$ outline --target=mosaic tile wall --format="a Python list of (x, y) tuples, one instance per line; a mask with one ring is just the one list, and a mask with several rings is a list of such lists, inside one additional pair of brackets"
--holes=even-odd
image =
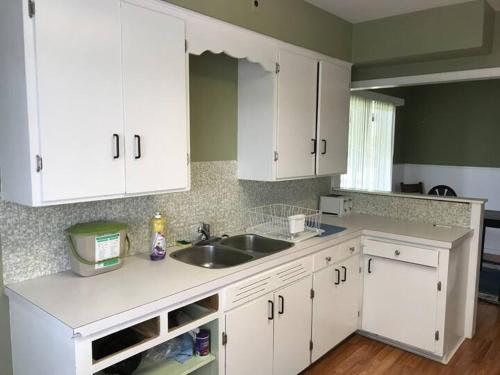
[(339, 191), (335, 191), (335, 193), (353, 197), (353, 212), (358, 213), (380, 216), (412, 221), (424, 222), (428, 223), (464, 227), (469, 227), (471, 216), (470, 205), (466, 203), (421, 199), (366, 193)]
[(63, 230), (76, 223), (97, 220), (114, 220), (128, 223), (131, 242), (131, 253), (149, 252), (149, 220), (155, 211), (161, 211), (168, 220), (169, 240), (171, 245), (178, 239), (190, 239), (196, 236), (196, 229), (200, 221), (211, 223), (214, 235), (242, 229), (246, 225), (245, 213), (248, 208), (274, 203), (287, 203), (316, 209), (319, 195), (328, 193), (330, 186), (330, 178), (325, 178), (269, 183), (246, 181), (239, 181), (236, 176), (237, 166), (236, 160), (222, 162), (193, 162), (191, 171), (192, 185), (191, 190), (187, 192), (64, 205), (40, 208), (31, 208), (0, 201), (0, 238), (2, 251), (4, 278), (6, 284), (20, 281), (69, 269), (69, 259), (67, 253), (67, 242)]

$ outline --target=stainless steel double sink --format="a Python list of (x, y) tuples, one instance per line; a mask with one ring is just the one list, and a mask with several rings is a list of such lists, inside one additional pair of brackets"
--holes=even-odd
[(218, 268), (226, 268), (238, 265), (282, 251), (292, 247), (293, 243), (280, 240), (276, 240), (253, 234), (243, 234), (230, 237), (222, 238), (216, 238), (200, 242), (191, 247), (173, 252), (170, 256), (179, 261), (200, 267), (217, 269)]

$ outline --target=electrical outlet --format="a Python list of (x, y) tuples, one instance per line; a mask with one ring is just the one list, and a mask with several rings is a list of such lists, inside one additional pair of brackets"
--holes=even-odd
[(260, 12), (260, 8), (261, 10), (263, 0), (250, 0), (251, 2), (251, 6), (252, 12)]

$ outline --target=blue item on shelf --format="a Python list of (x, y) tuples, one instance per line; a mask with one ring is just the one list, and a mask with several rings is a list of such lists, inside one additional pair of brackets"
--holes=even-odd
[(181, 342), (181, 347), (179, 352), (175, 354), (174, 358), (177, 361), (181, 364), (185, 362), (193, 356), (194, 346), (193, 337), (189, 334), (191, 333), (184, 333), (184, 334), (180, 336)]
[(321, 236), (322, 237), (330, 236), (331, 235), (336, 234), (345, 230), (346, 230), (346, 228), (332, 225), (325, 224), (321, 224), (320, 229), (324, 230), (324, 231)]

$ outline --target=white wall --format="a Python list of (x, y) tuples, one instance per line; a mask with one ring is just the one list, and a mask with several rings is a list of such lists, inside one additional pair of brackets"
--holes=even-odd
[[(465, 167), (455, 166), (422, 165), (418, 164), (395, 164), (393, 170), (393, 183), (395, 192), (400, 190), (400, 182), (409, 183), (416, 183), (422, 181), (426, 192), (435, 185), (447, 185), (451, 187), (456, 191), (458, 196), (474, 198), (487, 198), (486, 209), (495, 210), (500, 210), (500, 168)], [(492, 253), (500, 254), (500, 229), (487, 228), (485, 244), (485, 251)]]

